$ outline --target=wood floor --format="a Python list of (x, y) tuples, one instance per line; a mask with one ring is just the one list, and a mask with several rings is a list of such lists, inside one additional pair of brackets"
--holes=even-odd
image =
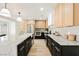
[(34, 39), (34, 43), (29, 52), (28, 56), (51, 56), (51, 55), (48, 48), (47, 47), (44, 39)]

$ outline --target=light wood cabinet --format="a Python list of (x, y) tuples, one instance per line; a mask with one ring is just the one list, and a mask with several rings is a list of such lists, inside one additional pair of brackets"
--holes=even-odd
[(54, 20), (53, 20), (52, 24), (53, 22), (55, 26), (58, 27), (72, 26), (79, 26), (79, 3), (66, 3), (62, 4), (58, 4), (58, 6), (56, 7), (54, 11), (55, 13), (53, 15)]
[(33, 33), (35, 26), (35, 20), (22, 20), (24, 21), (20, 22), (20, 32), (27, 32), (27, 31), (29, 27), (28, 28), (29, 24), (32, 28), (31, 28)]
[(47, 28), (48, 26), (48, 21), (44, 20), (35, 20), (35, 28)]
[(62, 9), (63, 13), (63, 16), (62, 14), (63, 20), (62, 18), (63, 22), (63, 26), (73, 26), (74, 25), (73, 22), (73, 4), (71, 3), (67, 3), (63, 5), (63, 11)]
[(48, 28), (48, 21), (47, 19), (45, 23), (47, 24), (45, 24), (45, 28)]
[(58, 7), (53, 11), (55, 11), (54, 20), (55, 21), (54, 25), (57, 27), (62, 27), (63, 25), (62, 21), (63, 23), (62, 16), (62, 5), (58, 5)]
[(73, 11), (74, 9), (73, 14), (74, 18), (73, 16), (74, 22), (74, 26), (79, 26), (79, 3), (74, 3), (73, 6)]
[(55, 11), (53, 18), (54, 16), (54, 24), (57, 28), (58, 27), (71, 26), (73, 25), (73, 3), (65, 3), (63, 4), (64, 3), (60, 4), (55, 8), (54, 13)]
[(35, 28), (48, 28), (48, 20), (22, 20), (24, 21), (20, 22), (19, 27), (20, 25), (20, 30), (19, 28), (20, 32), (24, 33), (27, 32), (34, 32)]

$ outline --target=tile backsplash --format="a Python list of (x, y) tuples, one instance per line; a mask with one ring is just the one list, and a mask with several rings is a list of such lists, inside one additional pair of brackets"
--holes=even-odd
[(69, 32), (74, 34), (79, 35), (79, 26), (72, 26), (74, 27), (69, 27), (57, 28), (52, 28), (50, 29), (53, 34), (56, 30), (57, 31), (62, 35), (65, 35)]

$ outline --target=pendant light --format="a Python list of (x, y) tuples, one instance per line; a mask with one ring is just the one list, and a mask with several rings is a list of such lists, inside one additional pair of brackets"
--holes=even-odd
[(21, 14), (22, 13), (18, 12), (18, 16), (16, 20), (20, 22), (22, 21)]
[(2, 10), (1, 8), (0, 15), (8, 17), (12, 17), (11, 16), (10, 12), (7, 7), (7, 3), (5, 3), (5, 6)]

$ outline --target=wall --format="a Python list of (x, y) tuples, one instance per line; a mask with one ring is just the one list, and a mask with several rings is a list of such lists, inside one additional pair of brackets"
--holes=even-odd
[(21, 33), (24, 33), (25, 31), (25, 21), (23, 19), (23, 21), (19, 23)]
[[(0, 21), (0, 34), (8, 34), (8, 27), (9, 27), (7, 22), (4, 22)], [(6, 29), (6, 30), (5, 31), (5, 29)]]
[(26, 20), (27, 24), (26, 23), (27, 29), (26, 27), (27, 32), (34, 32), (35, 28), (35, 20)]
[(55, 31), (59, 32), (62, 36), (64, 36), (68, 34), (68, 32), (75, 34), (79, 37), (79, 26), (72, 26), (74, 27), (69, 27), (57, 28), (51, 28), (51, 32), (54, 33)]
[(31, 26), (31, 31), (34, 32), (35, 25), (35, 21), (33, 20), (23, 20), (23, 21), (19, 23), (20, 30), (20, 34), (22, 34), (27, 33), (30, 29), (29, 28), (29, 24)]
[(52, 25), (52, 12), (50, 12), (48, 16), (48, 26)]
[[(2, 24), (6, 24), (7, 26), (2, 29), (3, 31), (3, 33), (7, 34), (7, 39), (10, 40), (15, 40), (17, 35), (17, 29), (16, 28), (17, 24), (16, 26), (16, 21), (15, 21), (12, 19), (1, 16), (0, 17), (0, 21)], [(13, 38), (12, 39), (12, 37), (13, 37)]]

